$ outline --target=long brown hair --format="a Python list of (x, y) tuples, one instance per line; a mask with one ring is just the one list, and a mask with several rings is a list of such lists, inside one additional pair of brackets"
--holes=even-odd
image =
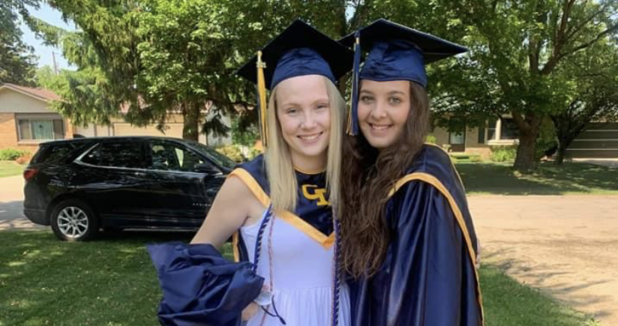
[(425, 88), (410, 81), (411, 108), (400, 138), (391, 146), (380, 151), (372, 147), (361, 133), (357, 136), (347, 136), (344, 140), (343, 149), (341, 202), (339, 208), (339, 215), (341, 226), (342, 260), (345, 270), (354, 277), (371, 276), (377, 272), (384, 259), (390, 239), (390, 235), (385, 216), (385, 206), (388, 200), (388, 194), (397, 180), (404, 175), (423, 145), (429, 129), (429, 99)]

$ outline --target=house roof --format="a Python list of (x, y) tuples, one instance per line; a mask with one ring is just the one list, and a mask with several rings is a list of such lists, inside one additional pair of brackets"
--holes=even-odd
[(23, 86), (18, 85), (9, 83), (4, 84), (0, 85), (0, 90), (5, 88), (13, 90), (32, 97), (45, 101), (61, 100), (61, 97), (55, 93), (49, 90), (40, 88), (35, 88)]

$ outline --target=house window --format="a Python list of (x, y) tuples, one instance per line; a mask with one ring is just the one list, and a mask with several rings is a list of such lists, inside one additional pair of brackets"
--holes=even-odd
[(519, 138), (519, 131), (515, 122), (512, 118), (502, 118), (502, 124), (501, 128), (500, 139), (508, 140), (517, 139)]
[(463, 132), (450, 132), (449, 135), (449, 144), (454, 145), (461, 145), (465, 143), (465, 136)]
[(485, 127), (483, 126), (479, 127), (478, 128), (478, 134), (477, 143), (480, 144), (484, 144), (485, 142)]
[(487, 139), (490, 140), (496, 140), (496, 131), (498, 119), (493, 118), (488, 121), (487, 135)]
[(65, 132), (64, 129), (64, 124), (62, 119), (19, 119), (18, 122), (19, 136), (19, 140), (45, 140), (64, 139)]

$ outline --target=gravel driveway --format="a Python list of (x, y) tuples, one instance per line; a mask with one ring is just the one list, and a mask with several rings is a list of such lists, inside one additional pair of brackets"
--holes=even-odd
[(472, 196), (468, 198), (482, 249), (482, 262), (486, 262), (496, 264), (513, 277), (523, 283), (540, 289), (577, 310), (591, 314), (605, 326), (618, 325), (618, 196), (573, 196)]

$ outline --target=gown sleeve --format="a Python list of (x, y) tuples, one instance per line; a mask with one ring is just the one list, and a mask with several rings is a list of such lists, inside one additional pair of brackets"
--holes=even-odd
[(374, 317), (381, 319), (383, 325), (434, 326), (462, 326), (483, 325), (482, 308), (477, 272), (475, 268), (475, 251), (476, 238), (464, 196), (454, 196), (440, 184), (429, 183), (434, 180), (412, 180), (400, 188), (391, 199), (386, 208), (392, 230), (391, 246), (385, 261), (387, 270), (373, 282), (374, 293), (380, 293), (379, 287), (388, 288), (381, 299), (385, 304)]
[(200, 244), (192, 245), (180, 243), (165, 243), (148, 246), (148, 250), (157, 272), (163, 295), (158, 312), (159, 322), (165, 326), (236, 326), (240, 324), (242, 310), (258, 296), (262, 288), (264, 279), (254, 273), (251, 263), (247, 262), (234, 263), (227, 260), (210, 244)]

